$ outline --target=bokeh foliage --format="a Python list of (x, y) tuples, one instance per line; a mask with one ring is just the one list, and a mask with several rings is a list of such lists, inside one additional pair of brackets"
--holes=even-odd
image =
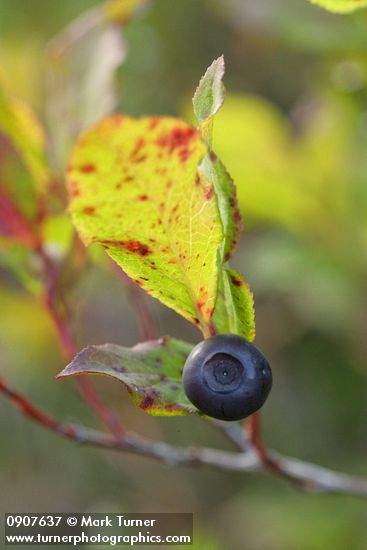
[[(213, 59), (225, 53), (227, 99), (214, 124), (213, 147), (236, 180), (245, 229), (234, 263), (246, 275), (255, 293), (257, 318), (257, 342), (271, 359), (276, 382), (263, 416), (266, 439), (270, 446), (303, 458), (358, 473), (365, 473), (366, 315), (366, 207), (367, 76), (365, 10), (344, 16), (330, 14), (303, 0), (246, 1), (238, 0), (161, 0), (126, 26), (124, 33), (128, 52), (117, 74), (117, 107), (132, 116), (159, 113), (186, 116), (193, 86)], [(111, 510), (194, 510), (201, 530), (198, 548), (221, 548), (229, 542), (234, 549), (243, 547), (242, 528), (246, 527), (248, 549), (332, 549), (363, 546), (367, 541), (365, 505), (355, 500), (297, 494), (278, 483), (214, 472), (174, 470), (131, 457), (116, 458), (71, 446), (28, 424), (1, 401), (1, 441), (7, 441), (0, 454), (2, 469), (1, 508)], [(0, 330), (1, 368), (14, 383), (61, 417), (92, 421), (67, 382), (55, 382), (53, 375), (64, 366), (56, 347), (54, 332), (40, 307), (19, 284), (12, 272), (2, 263), (0, 305), (2, 313)], [(47, 129), (50, 123), (44, 99), (45, 43), (83, 11), (98, 4), (93, 1), (1, 0), (0, 40), (1, 72), (8, 91), (29, 104)], [(95, 259), (73, 293), (76, 307), (74, 326), (80, 344), (112, 342), (126, 346), (140, 340), (133, 311), (122, 286), (95, 250)], [(201, 442), (222, 445), (222, 441), (198, 419), (154, 419), (132, 407), (113, 382), (100, 383), (106, 396), (131, 426), (151, 437), (161, 437), (182, 444)], [(167, 333), (194, 342), (196, 332), (172, 312), (149, 301), (161, 334)], [(66, 251), (71, 232), (59, 202), (51, 202), (55, 220), (46, 230), (52, 248), (61, 239)], [(29, 277), (37, 267), (17, 249), (27, 267), (21, 271), (24, 283), (37, 294), (37, 279)], [(17, 180), (30, 190), (32, 182), (23, 163), (16, 160)], [(61, 161), (50, 166), (59, 174)]]

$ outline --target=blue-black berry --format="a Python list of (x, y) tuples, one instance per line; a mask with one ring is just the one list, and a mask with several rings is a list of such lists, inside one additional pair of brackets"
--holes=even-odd
[(243, 338), (232, 334), (213, 336), (201, 342), (193, 348), (186, 361), (183, 372), (183, 384), (185, 392), (190, 401), (201, 411), (207, 415), (222, 420), (238, 420), (246, 417), (257, 411), (264, 403), (270, 391), (272, 384), (272, 375), (268, 362), (258, 349)]

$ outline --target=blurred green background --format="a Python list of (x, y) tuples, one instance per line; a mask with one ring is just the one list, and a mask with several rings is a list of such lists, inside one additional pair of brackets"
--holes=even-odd
[[(266, 443), (280, 452), (355, 474), (367, 475), (366, 401), (367, 299), (367, 10), (348, 16), (331, 15), (301, 0), (157, 0), (124, 27), (127, 56), (118, 73), (118, 110), (132, 114), (172, 114), (191, 118), (190, 99), (200, 77), (213, 59), (225, 53), (227, 99), (214, 125), (214, 147), (235, 179), (245, 228), (233, 264), (247, 277), (256, 298), (257, 343), (272, 363), (275, 385), (262, 413)], [(99, 511), (116, 512), (183, 511), (195, 513), (195, 549), (212, 550), (227, 548), (235, 550), (363, 550), (367, 548), (367, 505), (354, 497), (304, 494), (274, 478), (196, 469), (172, 468), (146, 459), (76, 446), (28, 422), (0, 395), (0, 511)], [(21, 288), (6, 268), (0, 269), (0, 369), (11, 384), (58, 417), (93, 424), (95, 420), (79, 398), (73, 381), (54, 381), (54, 376), (64, 365), (51, 322), (36, 300)], [(45, 47), (49, 40), (76, 16), (97, 3), (85, 0), (0, 0), (0, 71), (10, 91), (30, 103), (47, 126)], [(74, 328), (79, 346), (107, 341), (131, 346), (141, 339), (133, 309), (120, 278), (101, 261), (90, 264), (73, 294)], [(97, 379), (92, 382), (130, 428), (146, 436), (183, 445), (201, 444), (230, 448), (222, 437), (198, 418), (156, 419), (133, 407), (127, 394), (116, 381)], [(161, 333), (196, 342), (201, 335), (172, 311), (146, 297)], [(104, 65), (102, 54), (95, 62)]]

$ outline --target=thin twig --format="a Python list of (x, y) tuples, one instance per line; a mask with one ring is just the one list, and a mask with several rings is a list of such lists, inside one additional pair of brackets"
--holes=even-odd
[(251, 445), (249, 441), (245, 436), (244, 432), (240, 424), (236, 422), (228, 422), (214, 419), (210, 419), (209, 422), (223, 433), (227, 439), (233, 443), (237, 449), (243, 452), (247, 451), (251, 449)]
[[(74, 442), (109, 449), (123, 451), (152, 458), (171, 465), (199, 466), (203, 465), (213, 467), (220, 470), (263, 473), (269, 472), (260, 459), (257, 453), (252, 450), (245, 452), (231, 452), (202, 447), (178, 447), (165, 443), (148, 440), (133, 433), (127, 432), (120, 437), (107, 433), (89, 429), (79, 424), (62, 423), (45, 413), (30, 402), (24, 396), (10, 388), (4, 380), (0, 379), (0, 391), (17, 406), (24, 415), (46, 428)], [(268, 451), (270, 457), (278, 464), (286, 478), (295, 482), (303, 489), (314, 492), (322, 492), (343, 493), (367, 498), (367, 479), (354, 477), (295, 459), (280, 455), (274, 451)]]

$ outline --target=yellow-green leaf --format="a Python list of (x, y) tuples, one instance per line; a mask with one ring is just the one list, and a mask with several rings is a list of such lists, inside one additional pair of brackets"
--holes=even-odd
[(359, 8), (367, 6), (367, 0), (309, 0), (314, 4), (316, 4), (332, 12), (339, 13), (349, 13), (354, 11)]
[(199, 168), (208, 151), (198, 132), (181, 120), (167, 117), (134, 119), (122, 116), (115, 116), (106, 119), (82, 135), (74, 150), (68, 176), (71, 198), (70, 206), (74, 222), (85, 243), (100, 242), (122, 269), (148, 292), (200, 327), (207, 336), (215, 304), (220, 264), (224, 240), (223, 228), (213, 184), (201, 176)]
[(8, 95), (0, 84), (0, 130), (11, 142), (34, 180), (35, 184), (42, 190), (45, 186), (49, 177), (46, 158), (45, 147), (45, 140), (43, 130), (35, 115), (30, 108), (19, 100)]
[(43, 197), (49, 177), (45, 149), (45, 141), (42, 128), (35, 115), (27, 105), (9, 95), (0, 84), (0, 146), (1, 152), (0, 175), (0, 235), (9, 240), (27, 247), (33, 247), (37, 244), (38, 223), (40, 216)]

